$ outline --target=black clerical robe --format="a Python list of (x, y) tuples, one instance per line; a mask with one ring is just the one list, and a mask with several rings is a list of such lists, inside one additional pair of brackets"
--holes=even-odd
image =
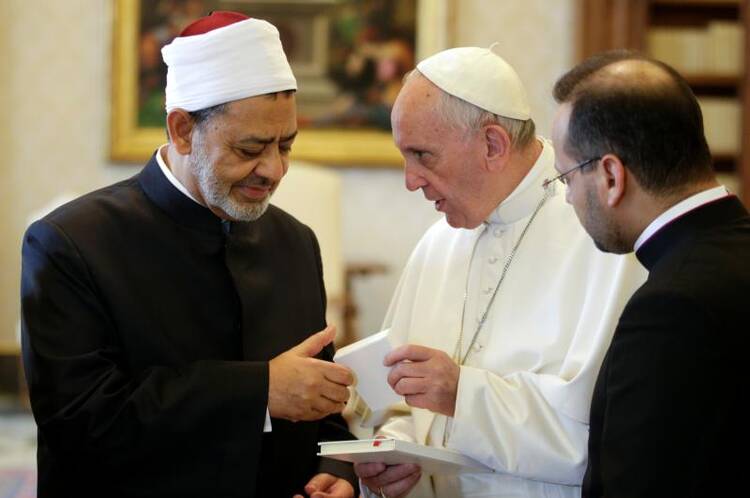
[(749, 343), (747, 301), (750, 294), (750, 216), (735, 196), (731, 196), (701, 206), (668, 223), (643, 244), (635, 254), (649, 271), (648, 281), (633, 295), (623, 312), (598, 377), (592, 401), (589, 445), (589, 463), (583, 483), (583, 498), (668, 497), (694, 498), (740, 496), (746, 487), (742, 474), (745, 469), (748, 428), (746, 418), (747, 392), (745, 363)]
[[(263, 434), (268, 392), (268, 361), (325, 327), (325, 297), (319, 248), (312, 230), (273, 206), (256, 222), (225, 222), (175, 189), (152, 158), (142, 172), (130, 179), (83, 196), (34, 223), (24, 236), (22, 280), (23, 354), (38, 433), (39, 496), (225, 497), (292, 496), (317, 472), (329, 472), (356, 482), (350, 466), (316, 458), (317, 440), (352, 439), (339, 415), (316, 422), (293, 423), (272, 418), (273, 433)], [(333, 352), (329, 346), (320, 356), (329, 360)]]

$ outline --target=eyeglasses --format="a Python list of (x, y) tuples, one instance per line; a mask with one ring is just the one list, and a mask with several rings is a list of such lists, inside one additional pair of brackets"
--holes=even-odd
[(592, 163), (601, 159), (601, 157), (596, 157), (587, 160), (578, 164), (574, 167), (567, 171), (551, 179), (548, 179), (543, 182), (543, 187), (545, 188), (556, 181), (560, 181), (564, 185), (568, 185), (568, 180), (566, 176), (575, 171), (581, 169), (586, 166)]

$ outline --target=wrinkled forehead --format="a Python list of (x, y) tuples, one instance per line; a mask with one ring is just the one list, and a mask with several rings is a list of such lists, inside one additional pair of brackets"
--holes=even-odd
[(294, 94), (287, 94), (279, 93), (275, 98), (268, 95), (247, 98), (229, 103), (227, 107), (227, 111), (222, 117), (222, 121), (217, 123), (224, 131), (233, 136), (241, 136), (245, 134), (261, 135), (265, 137), (284, 136), (294, 133), (297, 129), (296, 108)]
[(422, 76), (416, 76), (409, 79), (404, 85), (398, 95), (393, 107), (391, 114), (392, 124), (394, 128), (398, 125), (402, 125), (414, 122), (421, 122), (439, 119), (439, 115), (437, 111), (437, 106), (441, 90)]
[(439, 96), (442, 91), (425, 77), (419, 74), (415, 74), (406, 80), (396, 99), (396, 103), (406, 104), (412, 106), (423, 104), (428, 104), (435, 101)]

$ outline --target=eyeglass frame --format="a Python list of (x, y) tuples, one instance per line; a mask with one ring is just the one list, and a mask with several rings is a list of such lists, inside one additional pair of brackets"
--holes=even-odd
[(602, 159), (602, 156), (598, 156), (584, 161), (578, 164), (566, 172), (562, 173), (555, 177), (550, 179), (546, 179), (543, 183), (543, 187), (545, 188), (556, 181), (558, 181), (564, 185), (568, 185), (567, 179), (565, 179), (566, 175), (583, 168), (589, 165), (594, 162)]

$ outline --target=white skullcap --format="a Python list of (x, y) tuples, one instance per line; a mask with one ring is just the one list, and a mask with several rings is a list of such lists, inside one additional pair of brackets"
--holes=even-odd
[(166, 91), (166, 107), (167, 113), (176, 108), (194, 111), (237, 100), (259, 95), (297, 89), (296, 81), (283, 50), (277, 29), (266, 21), (248, 18), (201, 34), (177, 37), (168, 45), (162, 48), (162, 56), (168, 68)]
[(425, 59), (417, 65), (418, 71), (445, 92), (477, 106), (496, 115), (521, 120), (530, 120), (530, 109), (525, 89), (518, 75), (512, 67), (494, 51), (499, 44), (495, 42), (489, 49), (476, 47), (462, 47), (445, 50)]

